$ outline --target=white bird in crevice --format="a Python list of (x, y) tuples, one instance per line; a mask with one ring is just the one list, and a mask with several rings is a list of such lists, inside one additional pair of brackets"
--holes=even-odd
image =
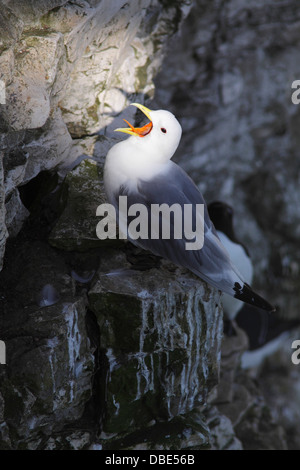
[[(238, 270), (246, 283), (251, 285), (253, 277), (253, 265), (248, 250), (236, 237), (233, 225), (233, 216), (234, 212), (231, 206), (221, 201), (215, 201), (207, 205), (209, 216), (214, 225), (219, 238), (229, 254), (232, 262)], [(233, 320), (243, 306), (243, 302), (233, 297), (223, 293), (222, 299), (223, 309), (228, 320)]]
[[(175, 163), (171, 159), (179, 144), (182, 132), (180, 124), (172, 113), (164, 110), (153, 111), (140, 104), (133, 103), (147, 116), (150, 122), (143, 127), (137, 128), (128, 123), (129, 127), (115, 130), (131, 135), (128, 139), (118, 143), (111, 148), (107, 154), (104, 170), (104, 182), (108, 201), (113, 204), (118, 214), (120, 196), (127, 196), (128, 207), (137, 203), (142, 204), (150, 210), (152, 205), (165, 203), (169, 206), (179, 204), (183, 209), (187, 204), (193, 207), (193, 217), (196, 217), (196, 204), (204, 205), (204, 217), (203, 221), (204, 237), (204, 246), (200, 249), (186, 250), (186, 237), (178, 238), (174, 237), (174, 220), (171, 220), (170, 239), (148, 237), (143, 239), (132, 239), (129, 232), (128, 237), (134, 244), (155, 254), (171, 261), (176, 265), (187, 268), (209, 284), (236, 298), (269, 311), (275, 310), (269, 303), (251, 289), (231, 260), (229, 255), (221, 242), (209, 217), (206, 205), (202, 195), (190, 177)], [(120, 227), (123, 233), (127, 227)]]

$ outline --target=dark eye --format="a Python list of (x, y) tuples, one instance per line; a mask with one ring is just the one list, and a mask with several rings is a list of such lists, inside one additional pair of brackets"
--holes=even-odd
[(165, 128), (161, 128), (161, 132), (165, 134), (166, 132), (167, 134), (167, 130)]

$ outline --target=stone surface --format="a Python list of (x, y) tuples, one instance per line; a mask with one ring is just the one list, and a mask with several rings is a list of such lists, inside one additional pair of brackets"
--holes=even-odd
[(298, 318), (300, 300), (298, 287), (300, 271), (299, 242), (300, 212), (296, 208), (300, 199), (299, 184), (298, 130), (300, 107), (292, 103), (292, 82), (300, 77), (299, 63), (297, 59), (299, 47), (300, 5), (294, 0), (274, 2), (271, 8), (268, 3), (261, 1), (250, 3), (244, 0), (222, 2), (216, 0), (211, 2), (194, 2), (192, 11), (183, 25), (180, 39), (176, 39), (164, 61), (164, 66), (155, 81), (156, 93), (153, 107), (170, 109), (179, 119), (183, 127), (183, 138), (174, 159), (188, 171), (203, 192), (207, 202), (222, 200), (235, 207), (235, 227), (237, 236), (247, 245), (254, 263), (254, 283), (257, 289), (279, 306), (282, 318)]
[[(236, 329), (234, 335), (229, 337), (224, 336), (222, 348), (221, 375), (216, 395), (203, 410), (204, 415), (209, 431), (211, 449), (236, 450), (286, 450), (294, 447), (294, 438), (297, 434), (298, 426), (297, 414), (293, 415), (292, 409), (297, 408), (298, 399), (296, 398), (298, 387), (298, 380), (295, 380), (295, 372), (287, 362), (290, 358), (290, 354), (287, 354), (288, 338), (278, 349), (276, 354), (265, 356), (261, 353), (261, 361), (258, 366), (254, 366), (251, 372), (241, 369), (239, 363), (243, 354), (247, 347), (245, 340), (245, 334), (241, 329)], [(286, 368), (281, 369), (281, 373), (274, 374), (268, 364), (276, 364), (278, 355), (285, 362)], [(284, 420), (280, 405), (289, 410), (286, 415), (293, 416), (288, 425)], [(286, 400), (285, 392), (277, 392), (282, 386), (286, 391), (289, 387), (289, 400)], [(234, 343), (231, 350), (230, 343)], [(273, 379), (277, 386), (273, 386)], [(290, 338), (295, 335), (291, 333)]]
[(299, 380), (299, 371), (300, 365), (292, 363), (292, 355), (296, 350), (292, 347), (292, 343), (300, 338), (300, 332), (299, 327), (291, 331), (283, 340), (280, 348), (261, 363), (260, 367), (255, 368), (255, 377), (259, 384), (264, 397), (269, 406), (275, 411), (274, 418), (281, 423), (282, 427), (285, 431), (287, 444), (288, 448), (295, 450), (300, 448), (299, 435), (299, 396), (299, 389), (300, 385)]
[(247, 334), (241, 329), (238, 328), (234, 322), (232, 328), (234, 333), (229, 336), (224, 335), (222, 344), (221, 359), (221, 370), (218, 389), (217, 401), (221, 403), (231, 403), (233, 400), (233, 393), (234, 395), (233, 387), (235, 380), (237, 371), (239, 367), (242, 353), (247, 350), (248, 344)]
[(19, 192), (17, 187), (9, 196), (6, 200), (6, 214), (5, 223), (9, 233), (10, 237), (15, 237), (21, 229), (24, 221), (26, 220), (29, 215), (29, 212), (21, 201)]
[(220, 410), (216, 407), (212, 407), (208, 412), (206, 417), (207, 419), (207, 423), (210, 429), (211, 440), (210, 444), (212, 450), (243, 450), (242, 442), (237, 439), (236, 434), (231, 421), (227, 416), (220, 414)]
[(2, 269), (2, 263), (4, 255), (6, 239), (8, 236), (8, 234), (5, 222), (6, 211), (5, 206), (5, 195), (3, 185), (3, 156), (0, 152), (0, 261), (0, 269)]
[[(296, 0), (278, 1), (271, 5), (260, 0), (200, 1), (139, 0), (135, 2), (100, 0), (70, 2), (65, 0), (10, 0), (3, 3), (0, 16), (0, 266), (8, 243), (0, 280), (0, 339), (6, 341), (8, 364), (0, 367), (0, 448), (55, 449), (299, 449), (299, 367), (291, 362), (291, 342), (299, 337), (299, 330), (292, 331), (273, 355), (248, 371), (240, 369), (240, 360), (246, 347), (245, 334), (240, 330), (223, 341), (221, 362), (220, 343), (221, 314), (217, 293), (188, 274), (177, 270), (150, 256), (132, 254), (127, 244), (112, 249), (95, 239), (95, 205), (101, 190), (101, 171), (108, 148), (120, 139), (112, 130), (122, 125), (122, 118), (135, 121), (135, 110), (127, 105), (136, 100), (153, 108), (166, 108), (174, 112), (183, 126), (183, 139), (175, 158), (196, 181), (208, 201), (218, 198), (235, 205), (237, 234), (249, 248), (254, 262), (256, 288), (280, 307), (279, 316), (286, 319), (299, 317), (299, 156), (299, 107), (291, 102), (292, 81), (300, 78), (298, 54), (299, 46), (300, 8)], [(218, 368), (222, 367), (219, 383), (216, 387)], [(169, 43), (169, 52), (165, 56), (165, 44)]]
[[(4, 86), (5, 100), (0, 99), (0, 148), (4, 157), (4, 181), (6, 198), (20, 186), (35, 178), (42, 171), (69, 167), (79, 156), (79, 149), (83, 150), (93, 133), (111, 135), (124, 115), (123, 111), (133, 99), (143, 99), (154, 92), (153, 77), (162, 63), (164, 46), (190, 8), (189, 2), (177, 0), (171, 9), (156, 0), (141, 0), (133, 2), (104, 0), (72, 2), (50, 0), (44, 1), (17, 2), (10, 0), (1, 11), (0, 64), (0, 81)], [(5, 224), (0, 239), (0, 260), (3, 258), (6, 236)], [(24, 209), (15, 202), (15, 219), (24, 220)]]
[[(4, 431), (8, 428), (2, 437), (1, 447), (26, 448), (38, 447), (44, 438), (54, 432), (61, 429), (68, 423), (80, 418), (91, 395), (92, 377), (94, 366), (93, 350), (88, 339), (85, 319), (87, 305), (85, 295), (77, 296), (75, 292), (75, 285), (67, 267), (59, 256), (41, 242), (21, 243), (18, 239), (16, 247), (19, 263), (15, 267), (6, 266), (1, 274), (1, 311), (0, 324), (1, 336), (6, 346), (6, 366), (1, 366), (1, 392), (3, 400)], [(48, 289), (41, 298), (41, 291), (46, 286), (52, 285), (52, 289)], [(58, 294), (53, 297), (53, 290)]]
[(131, 270), (124, 256), (109, 254), (102, 262), (97, 275), (98, 279), (89, 292), (89, 305), (97, 318), (101, 334), (101, 345), (105, 352), (108, 364), (107, 377), (107, 403), (106, 418), (102, 428), (104, 433), (128, 432), (132, 427), (140, 427), (154, 419), (162, 419), (167, 420), (190, 411), (198, 405), (204, 403), (210, 390), (218, 383), (218, 361), (222, 332), (221, 309), (217, 307), (218, 295), (216, 291), (209, 288), (196, 278), (185, 276), (178, 270), (174, 273), (162, 268), (143, 272)]

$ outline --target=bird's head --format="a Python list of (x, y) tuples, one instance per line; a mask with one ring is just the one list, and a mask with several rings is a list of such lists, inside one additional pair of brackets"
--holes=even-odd
[(114, 131), (117, 131), (127, 133), (135, 138), (146, 153), (151, 153), (152, 157), (160, 160), (161, 161), (165, 161), (171, 158), (179, 145), (182, 131), (181, 126), (173, 114), (165, 110), (159, 110), (153, 111), (138, 103), (131, 103), (143, 112), (149, 120), (149, 123), (142, 127), (135, 127), (125, 120), (124, 121), (130, 126), (127, 128), (119, 128)]

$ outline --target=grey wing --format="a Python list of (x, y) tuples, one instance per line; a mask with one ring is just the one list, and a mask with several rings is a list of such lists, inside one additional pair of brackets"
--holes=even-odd
[[(221, 243), (214, 227), (209, 217), (206, 205), (202, 195), (192, 180), (180, 167), (173, 163), (167, 175), (159, 175), (148, 181), (138, 180), (137, 190), (130, 190), (125, 186), (121, 187), (118, 196), (126, 194), (128, 207), (137, 203), (142, 204), (148, 208), (148, 219), (149, 229), (148, 238), (144, 239), (131, 240), (134, 244), (171, 261), (175, 264), (187, 268), (212, 285), (234, 296), (234, 286), (236, 282), (244, 284), (242, 279), (231, 263), (228, 253)], [(185, 204), (190, 204), (193, 208), (193, 217), (195, 213), (196, 204), (204, 204), (204, 244), (201, 249), (193, 250), (186, 250), (186, 239), (183, 231), (183, 236), (180, 240), (174, 237), (174, 218), (170, 220), (170, 239), (154, 239), (150, 237), (151, 224), (150, 209), (152, 204), (164, 204), (170, 205), (179, 204), (183, 208)], [(132, 219), (128, 218), (129, 224)]]

